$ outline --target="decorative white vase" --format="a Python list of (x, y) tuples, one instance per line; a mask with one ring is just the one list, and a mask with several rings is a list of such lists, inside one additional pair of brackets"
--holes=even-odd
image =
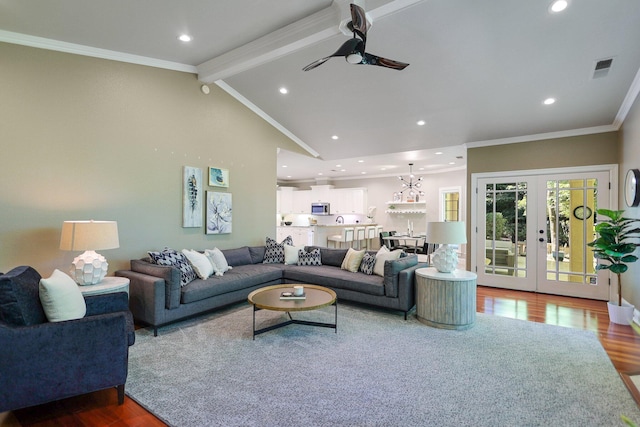
[(610, 322), (617, 324), (624, 325), (629, 325), (632, 320), (634, 312), (634, 306), (630, 304), (623, 302), (621, 307), (614, 303), (608, 302), (607, 304)]

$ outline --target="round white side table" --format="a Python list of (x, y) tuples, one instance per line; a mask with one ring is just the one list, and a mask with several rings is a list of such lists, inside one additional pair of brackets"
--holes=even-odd
[(78, 285), (79, 288), (83, 295), (95, 295), (120, 292), (129, 292), (129, 285), (130, 281), (128, 278), (107, 276), (100, 283), (93, 285)]
[(477, 274), (462, 270), (456, 270), (451, 273), (440, 273), (434, 267), (416, 269), (416, 313), (418, 320), (430, 326), (438, 328), (462, 330), (471, 328), (475, 324), (476, 316), (476, 284)]

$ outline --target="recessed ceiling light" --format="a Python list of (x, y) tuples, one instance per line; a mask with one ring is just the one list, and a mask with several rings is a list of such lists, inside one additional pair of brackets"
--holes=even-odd
[(286, 168), (289, 166), (286, 165), (282, 165), (282, 168)]
[(336, 135), (333, 135), (331, 138), (334, 140), (336, 140), (340, 138)]
[(363, 172), (360, 173), (363, 174), (363, 175), (367, 173), (363, 171)]
[(341, 169), (341, 172), (346, 172), (346, 169)]
[(324, 174), (321, 172), (319, 172), (318, 175), (321, 176)]
[(192, 37), (187, 34), (183, 34), (179, 36), (178, 39), (183, 42), (190, 42), (192, 39)]
[(364, 163), (364, 160), (358, 160), (358, 163)]
[(548, 98), (543, 101), (544, 105), (551, 105), (555, 103), (556, 101), (556, 99), (554, 98)]
[(279, 87), (279, 92), (282, 94), (286, 94), (288, 93), (288, 89), (285, 87), (281, 87), (280, 89)]
[(385, 171), (387, 169), (383, 167), (383, 168), (380, 169), (383, 171)]
[(287, 178), (291, 178), (291, 175), (288, 175)]
[(417, 125), (420, 126), (422, 126), (426, 124), (427, 123), (423, 120), (419, 120), (418, 122), (417, 120)]
[(440, 152), (435, 152), (435, 155), (441, 155), (444, 153), (442, 152), (438, 151)]
[(555, 13), (556, 13), (560, 12), (566, 9), (568, 5), (568, 1), (566, 0), (556, 0), (551, 4), (549, 8), (550, 12)]
[(449, 165), (453, 165), (456, 163), (452, 161), (453, 162), (449, 162)]

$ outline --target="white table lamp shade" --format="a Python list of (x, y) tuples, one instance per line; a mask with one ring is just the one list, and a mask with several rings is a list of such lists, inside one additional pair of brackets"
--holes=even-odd
[(86, 251), (74, 259), (70, 272), (72, 278), (80, 285), (88, 285), (100, 283), (106, 275), (108, 268), (108, 264), (105, 257), (95, 252), (95, 250), (113, 249), (119, 247), (117, 221), (92, 221), (65, 221), (63, 224), (60, 243), (60, 249), (70, 251)]
[(430, 243), (436, 243), (442, 245), (432, 254), (432, 262), (434, 267), (441, 273), (451, 273), (457, 268), (458, 258), (456, 248), (450, 245), (462, 244), (467, 242), (466, 235), (466, 227), (464, 222), (429, 222), (427, 225), (426, 240)]

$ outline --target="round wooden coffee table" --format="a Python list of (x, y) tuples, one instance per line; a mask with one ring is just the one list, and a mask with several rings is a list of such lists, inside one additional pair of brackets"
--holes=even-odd
[[(335, 292), (328, 288), (316, 285), (302, 284), (285, 284), (283, 285), (274, 285), (258, 289), (252, 292), (248, 296), (248, 302), (253, 305), (253, 340), (256, 335), (292, 324), (298, 324), (330, 328), (333, 328), (337, 334), (337, 297)], [(308, 311), (334, 305), (335, 309), (335, 317), (333, 323), (326, 323), (301, 320), (292, 318), (291, 312)], [(282, 311), (287, 313), (289, 320), (281, 323), (256, 330), (255, 325), (255, 312), (263, 310)], [(293, 292), (296, 285), (304, 286), (305, 299), (280, 299), (283, 292)]]

